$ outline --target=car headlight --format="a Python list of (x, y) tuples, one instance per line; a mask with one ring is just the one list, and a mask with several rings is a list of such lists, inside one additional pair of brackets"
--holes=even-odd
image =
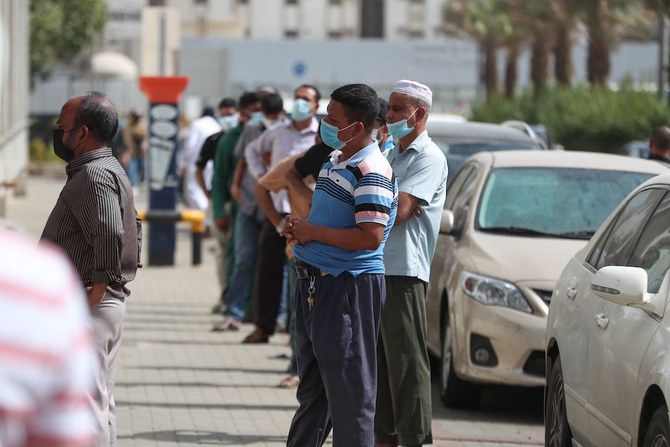
[(486, 305), (493, 305), (507, 307), (528, 313), (533, 313), (533, 310), (524, 296), (516, 286), (508, 282), (467, 272), (462, 272), (460, 280), (461, 286), (466, 295), (479, 302)]

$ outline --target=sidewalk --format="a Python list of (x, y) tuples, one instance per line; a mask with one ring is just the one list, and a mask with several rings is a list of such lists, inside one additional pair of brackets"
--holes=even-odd
[[(190, 235), (188, 225), (179, 224), (176, 265), (172, 267), (145, 267), (139, 271), (136, 280), (129, 285), (132, 293), (128, 301), (124, 336), (117, 373), (116, 400), (117, 406), (119, 447), (217, 445), (267, 447), (283, 446), (296, 405), (295, 389), (280, 389), (275, 386), (286, 374), (289, 353), (288, 338), (285, 334), (275, 335), (267, 345), (244, 345), (240, 342), (253, 326), (246, 324), (238, 333), (212, 333), (209, 328), (221, 318), (209, 313), (218, 295), (212, 239), (206, 240), (203, 249), (203, 266), (190, 266)], [(494, 446), (543, 445), (543, 430), (532, 417), (511, 424), (485, 418), (474, 422), (471, 413), (446, 412), (434, 395), (435, 418), (433, 428), (436, 446)], [(23, 198), (10, 198), (6, 218), (38, 237), (65, 179), (43, 174), (28, 179), (28, 195)], [(140, 209), (146, 209), (145, 195), (139, 194), (136, 205)], [(145, 236), (151, 230), (145, 226)]]

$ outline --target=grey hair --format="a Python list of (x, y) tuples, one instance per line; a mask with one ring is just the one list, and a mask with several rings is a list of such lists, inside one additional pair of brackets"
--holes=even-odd
[(76, 126), (80, 126), (85, 125), (90, 131), (95, 138), (106, 145), (110, 145), (112, 140), (116, 133), (118, 128), (118, 115), (113, 104), (109, 100), (102, 92), (92, 91), (84, 94), (75, 114), (74, 120)]

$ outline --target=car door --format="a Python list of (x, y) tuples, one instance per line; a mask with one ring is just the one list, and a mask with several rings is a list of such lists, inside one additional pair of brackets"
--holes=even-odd
[[(630, 446), (639, 415), (639, 403), (643, 397), (638, 389), (638, 373), (651, 339), (659, 327), (661, 317), (649, 311), (601, 300), (594, 321), (589, 368), (591, 376), (599, 378), (592, 383), (593, 396), (591, 401), (593, 406), (590, 424), (592, 438), (600, 440), (600, 445), (617, 446)], [(661, 190), (655, 190), (649, 198), (660, 193), (665, 194), (637, 237), (629, 254), (624, 251), (609, 265), (624, 265), (644, 268), (648, 274), (648, 293), (657, 293), (668, 266), (667, 258), (670, 254), (670, 195)]]
[[(658, 200), (658, 195), (650, 191), (643, 191), (631, 199), (611, 222), (583, 263), (573, 258), (565, 270), (568, 274), (563, 276), (556, 289), (560, 305), (557, 311), (558, 315), (554, 320), (561, 323), (554, 332), (560, 333), (559, 346), (565, 385), (566, 410), (575, 437), (584, 445), (609, 445), (594, 442), (590, 430), (589, 403), (592, 399), (592, 388), (598, 379), (593, 377), (589, 368), (590, 350), (590, 338), (596, 327), (594, 320), (601, 302), (600, 298), (593, 293), (590, 288), (591, 281), (597, 269), (605, 265), (607, 260), (612, 260), (624, 236), (641, 228)], [(632, 244), (627, 252), (632, 251)]]
[[(441, 322), (442, 302), (443, 295), (446, 285), (446, 264), (454, 248), (454, 238), (450, 235), (440, 234), (438, 237), (434, 257), (432, 261), (426, 305), (428, 329), (428, 345), (435, 354), (441, 354), (442, 332)], [(458, 171), (447, 191), (444, 209), (453, 211), (456, 198), (461, 195), (464, 185), (469, 182), (473, 175), (473, 170), (476, 170), (476, 164), (472, 162)]]

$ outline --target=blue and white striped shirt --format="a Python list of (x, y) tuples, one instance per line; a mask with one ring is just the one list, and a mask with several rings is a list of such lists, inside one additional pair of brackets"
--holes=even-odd
[(335, 276), (347, 271), (354, 276), (362, 274), (384, 274), (383, 251), (386, 240), (395, 220), (397, 209), (397, 183), (390, 165), (379, 149), (378, 144), (374, 142), (358, 152), (348, 160), (339, 161), (340, 151), (333, 152), (329, 161), (324, 164), (319, 174), (308, 220), (316, 225), (337, 228), (352, 228), (362, 223), (375, 223), (385, 226), (382, 242), (376, 250), (366, 250), (352, 251), (319, 242), (311, 242), (293, 247), (296, 257)]

